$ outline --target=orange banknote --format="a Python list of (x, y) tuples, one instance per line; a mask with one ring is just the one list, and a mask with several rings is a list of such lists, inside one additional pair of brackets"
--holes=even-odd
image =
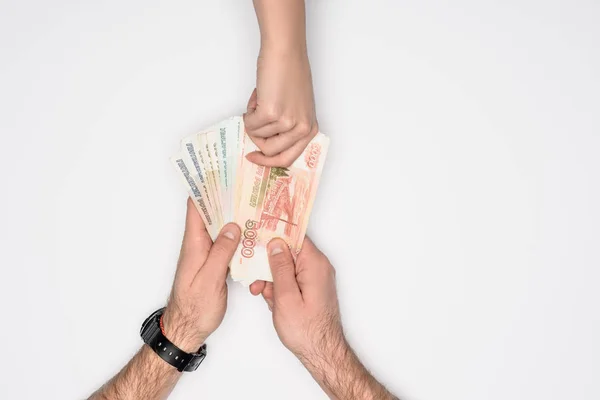
[(272, 238), (279, 237), (286, 241), (295, 255), (300, 251), (304, 238), (330, 140), (321, 132), (311, 141), (298, 159), (288, 168), (267, 168), (250, 163), (244, 156), (259, 149), (245, 133), (243, 117), (237, 116), (225, 120), (207, 129), (182, 139), (180, 151), (171, 158), (213, 241), (225, 223), (235, 221), (242, 230), (242, 239), (230, 266), (231, 278), (247, 285), (256, 280), (272, 280), (265, 246)]
[[(242, 238), (231, 264), (231, 275), (233, 279), (250, 283), (256, 280), (272, 281), (266, 250), (267, 243), (272, 239), (278, 237), (285, 240), (295, 255), (299, 252), (303, 242), (328, 148), (329, 139), (320, 132), (308, 145), (300, 157), (288, 168), (265, 167), (253, 164), (243, 158), (243, 163), (239, 171), (241, 183), (237, 208), (234, 219), (242, 230)], [(244, 155), (258, 149), (250, 139), (244, 142)]]

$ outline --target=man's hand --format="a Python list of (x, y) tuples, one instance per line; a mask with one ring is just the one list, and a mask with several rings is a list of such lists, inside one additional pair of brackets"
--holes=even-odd
[(307, 236), (295, 263), (286, 243), (280, 239), (274, 239), (268, 244), (269, 260), (274, 282), (255, 281), (249, 289), (253, 295), (262, 294), (272, 312), (274, 325), (280, 339), (285, 346), (296, 355), (323, 389), (333, 399), (396, 399), (362, 365), (346, 341), (343, 333), (335, 285), (335, 271), (326, 256), (318, 250)]
[(325, 352), (337, 351), (336, 347), (346, 346), (342, 330), (335, 284), (335, 271), (326, 256), (317, 249), (310, 239), (306, 238), (300, 253), (295, 264), (287, 245), (282, 239), (274, 239), (268, 244), (269, 260), (274, 281), (273, 283), (260, 281), (253, 283), (250, 288), (253, 295), (261, 292), (273, 314), (274, 326), (283, 344), (303, 362), (309, 362)]
[[(185, 231), (178, 265), (170, 299), (163, 317), (163, 324), (167, 338), (185, 352), (195, 352), (212, 332), (220, 325), (225, 313), (227, 302), (227, 293), (226, 278), (228, 265), (239, 242), (240, 231), (236, 224), (229, 224), (224, 227), (213, 244), (200, 216), (196, 210), (192, 201), (188, 199)], [(88, 399), (93, 400), (142, 399), (151, 400), (159, 400), (166, 399), (181, 375), (175, 368), (164, 361), (148, 346), (144, 345), (131, 361), (114, 377)]]
[(316, 116), (311, 71), (306, 48), (304, 0), (254, 0), (261, 33), (261, 47), (257, 64), (257, 83), (248, 103), (248, 110), (244, 117), (246, 131), (261, 151), (247, 155), (250, 161), (264, 166), (286, 167), (292, 164), (300, 155), (310, 141), (319, 132)]
[(170, 298), (163, 319), (166, 336), (178, 347), (187, 352), (196, 352), (209, 335), (217, 329), (224, 317), (227, 304), (227, 288), (226, 281), (228, 265), (238, 245), (240, 233), (238, 226), (232, 223), (225, 226), (213, 244), (201, 218), (190, 199), (188, 199), (186, 226), (176, 274)]

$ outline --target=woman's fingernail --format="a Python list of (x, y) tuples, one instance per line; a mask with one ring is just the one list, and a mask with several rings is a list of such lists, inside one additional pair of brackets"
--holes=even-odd
[(232, 232), (228, 231), (224, 233), (223, 236), (227, 237), (229, 239), (233, 240), (235, 239), (235, 235)]
[(271, 250), (270, 253), (272, 256), (282, 253), (283, 251), (280, 246), (276, 245), (274, 245)]

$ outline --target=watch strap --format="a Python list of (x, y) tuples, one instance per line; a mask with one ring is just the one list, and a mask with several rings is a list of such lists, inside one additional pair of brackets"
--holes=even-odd
[(184, 371), (188, 372), (195, 371), (206, 356), (206, 344), (202, 345), (196, 353), (188, 353), (180, 349), (174, 344), (162, 333), (160, 325), (160, 319), (165, 309), (162, 308), (151, 315), (142, 328), (141, 335), (144, 342), (160, 357), (166, 362), (174, 367), (180, 372)]

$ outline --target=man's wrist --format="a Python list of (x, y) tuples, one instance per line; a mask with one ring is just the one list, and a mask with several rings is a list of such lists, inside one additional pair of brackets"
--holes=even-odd
[(297, 354), (298, 358), (307, 369), (315, 378), (319, 379), (324, 376), (335, 372), (336, 367), (342, 364), (346, 364), (352, 361), (352, 351), (343, 334), (339, 333), (322, 339), (319, 343), (313, 345), (308, 349)]
[(88, 398), (88, 400), (138, 399), (149, 399), (166, 398), (166, 397), (181, 375), (177, 370), (165, 362), (148, 346), (144, 345), (126, 366), (111, 380)]
[(324, 391), (332, 398), (373, 399), (383, 399), (398, 400), (388, 390), (375, 379), (363, 365), (343, 336), (329, 340), (327, 346), (321, 348), (317, 347), (305, 357), (299, 356), (300, 360)]
[(159, 357), (157, 353), (152, 350), (148, 345), (144, 345), (140, 350), (137, 356), (142, 364), (146, 366), (146, 368), (151, 368), (161, 374), (172, 373), (178, 373), (177, 369), (167, 363)]
[(201, 332), (198, 332), (193, 323), (190, 319), (183, 316), (179, 313), (168, 308), (167, 309), (161, 318), (161, 329), (165, 337), (181, 350), (188, 353), (195, 353), (202, 345), (205, 342), (207, 335)]

